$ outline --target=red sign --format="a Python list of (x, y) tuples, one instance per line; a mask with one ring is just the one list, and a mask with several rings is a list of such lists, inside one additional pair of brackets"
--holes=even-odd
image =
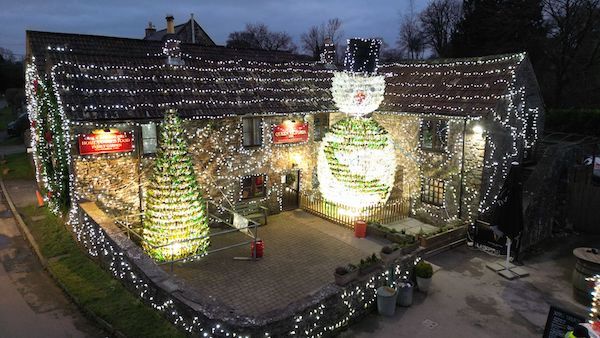
[(132, 132), (122, 132), (116, 129), (111, 129), (107, 130), (95, 130), (90, 134), (80, 135), (78, 136), (79, 146), (79, 151), (80, 155), (84, 155), (108, 153), (127, 152), (132, 151), (134, 147)]
[(308, 140), (308, 124), (300, 122), (294, 122), (287, 120), (282, 123), (274, 127), (273, 134), (273, 139), (275, 144), (295, 143), (304, 142)]

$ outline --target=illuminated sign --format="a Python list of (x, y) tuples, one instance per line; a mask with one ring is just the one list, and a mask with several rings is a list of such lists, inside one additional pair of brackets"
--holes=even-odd
[(291, 120), (286, 120), (280, 124), (275, 126), (273, 132), (273, 143), (278, 144), (295, 143), (304, 142), (308, 140), (308, 123), (289, 121)]
[(95, 130), (90, 134), (82, 134), (78, 136), (79, 146), (79, 151), (80, 155), (86, 155), (107, 153), (132, 152), (134, 148), (133, 132), (122, 132), (116, 129), (106, 129), (104, 130)]

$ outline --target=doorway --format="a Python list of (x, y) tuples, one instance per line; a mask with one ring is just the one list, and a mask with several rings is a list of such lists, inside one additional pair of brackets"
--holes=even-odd
[(283, 186), (282, 207), (284, 211), (287, 211), (297, 209), (299, 206), (299, 198), (300, 176), (300, 170), (293, 170), (287, 173), (283, 179)]

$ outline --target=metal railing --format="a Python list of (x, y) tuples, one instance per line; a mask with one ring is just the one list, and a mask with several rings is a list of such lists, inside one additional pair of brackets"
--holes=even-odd
[(327, 201), (320, 197), (306, 195), (308, 194), (300, 193), (300, 207), (306, 211), (335, 223), (349, 227), (353, 227), (354, 223), (358, 220), (371, 221), (376, 221), (382, 223), (389, 223), (401, 220), (407, 217), (409, 213), (409, 201), (404, 199), (394, 200), (390, 200), (385, 203), (360, 208), (341, 205)]
[[(184, 258), (174, 259), (172, 258), (168, 260), (157, 262), (157, 265), (163, 265), (170, 264), (171, 271), (173, 271), (174, 263), (193, 260), (209, 254), (257, 242), (258, 238), (258, 227), (261, 224), (247, 217), (248, 226), (242, 227), (235, 227), (229, 219), (209, 213), (209, 217), (211, 221), (225, 224), (234, 228), (212, 233), (205, 236), (201, 236), (182, 240), (173, 241), (162, 245), (150, 246), (153, 249), (157, 249), (174, 245), (196, 241), (206, 238), (211, 238), (235, 232), (240, 232), (248, 235), (251, 239), (249, 240), (206, 251), (206, 252), (189, 256)], [(144, 241), (143, 234), (138, 232), (129, 225), (124, 223), (119, 223), (120, 227), (125, 231), (130, 239), (132, 234), (136, 238), (142, 243)], [(228, 212), (233, 220), (234, 211), (222, 206), (218, 206), (211, 201), (208, 201), (206, 210), (209, 210), (208, 203), (212, 204), (216, 208)], [(251, 260), (256, 260), (256, 249), (252, 251)], [(246, 229), (249, 231), (240, 231)]]

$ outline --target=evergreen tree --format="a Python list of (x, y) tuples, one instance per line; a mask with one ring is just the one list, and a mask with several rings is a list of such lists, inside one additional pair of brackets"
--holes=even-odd
[(477, 56), (521, 52), (528, 52), (534, 64), (541, 56), (542, 46), (545, 40), (546, 32), (542, 15), (543, 0), (465, 0), (463, 4), (463, 15), (452, 38), (453, 57)]
[(153, 173), (150, 179), (147, 191), (143, 233), (145, 250), (158, 261), (183, 258), (191, 255), (205, 252), (209, 244), (208, 237), (186, 242), (182, 241), (208, 235), (209, 231), (207, 217), (207, 212), (193, 168), (191, 159), (187, 153), (187, 145), (184, 139), (181, 121), (177, 116), (175, 110), (168, 110), (161, 126), (158, 151)]

